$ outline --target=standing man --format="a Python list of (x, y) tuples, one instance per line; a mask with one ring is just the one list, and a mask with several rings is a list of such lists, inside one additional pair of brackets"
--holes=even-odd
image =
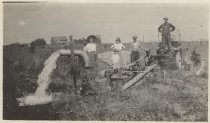
[(132, 37), (133, 41), (130, 48), (131, 54), (131, 63), (137, 61), (139, 58), (139, 52), (140, 48), (146, 51), (145, 47), (144, 49), (143, 47), (139, 41), (137, 41), (137, 36), (135, 35), (133, 36)]
[(80, 67), (79, 63), (79, 59), (76, 55), (75, 57), (74, 50), (74, 42), (72, 40), (72, 35), (70, 36), (69, 34), (69, 38), (71, 43), (70, 44), (71, 58), (71, 67), (70, 72), (72, 76), (74, 88), (75, 90), (75, 94), (77, 94), (77, 82), (80, 72), (79, 66)]
[(168, 17), (164, 17), (164, 19), (163, 17), (164, 23), (159, 26), (158, 29), (159, 32), (162, 33), (162, 45), (165, 47), (163, 48), (170, 49), (171, 47), (171, 36), (170, 32), (173, 32), (175, 30), (175, 26), (170, 23), (168, 23)]

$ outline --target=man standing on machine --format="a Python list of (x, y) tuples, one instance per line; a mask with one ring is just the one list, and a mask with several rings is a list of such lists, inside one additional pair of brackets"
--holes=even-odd
[(171, 36), (170, 32), (173, 32), (175, 30), (175, 26), (170, 23), (168, 23), (168, 17), (164, 17), (163, 19), (164, 21), (165, 22), (158, 27), (158, 31), (162, 34), (162, 44), (165, 49), (170, 49), (171, 47)]

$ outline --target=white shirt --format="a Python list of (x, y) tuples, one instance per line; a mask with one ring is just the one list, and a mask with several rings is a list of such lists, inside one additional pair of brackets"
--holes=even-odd
[(112, 57), (113, 68), (116, 69), (118, 69), (120, 66), (120, 58), (118, 54), (113, 54)]
[(96, 51), (96, 44), (94, 43), (88, 43), (83, 49), (83, 50), (88, 52), (95, 51)]
[(119, 51), (121, 51), (126, 47), (121, 43), (116, 43), (112, 45), (111, 48), (112, 49), (114, 50), (115, 49)]

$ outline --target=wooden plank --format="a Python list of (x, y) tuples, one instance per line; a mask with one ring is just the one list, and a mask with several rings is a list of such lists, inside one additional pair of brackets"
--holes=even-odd
[(145, 75), (149, 72), (155, 67), (158, 65), (155, 64), (147, 67), (146, 67), (145, 71), (142, 73), (140, 73), (128, 82), (124, 84), (124, 85), (122, 89), (124, 91), (125, 90), (136, 83)]

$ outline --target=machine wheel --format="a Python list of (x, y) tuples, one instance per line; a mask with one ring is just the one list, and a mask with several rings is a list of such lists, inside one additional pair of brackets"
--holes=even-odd
[(182, 63), (181, 52), (179, 50), (176, 54), (175, 58), (177, 67), (179, 68), (177, 69), (181, 69)]

